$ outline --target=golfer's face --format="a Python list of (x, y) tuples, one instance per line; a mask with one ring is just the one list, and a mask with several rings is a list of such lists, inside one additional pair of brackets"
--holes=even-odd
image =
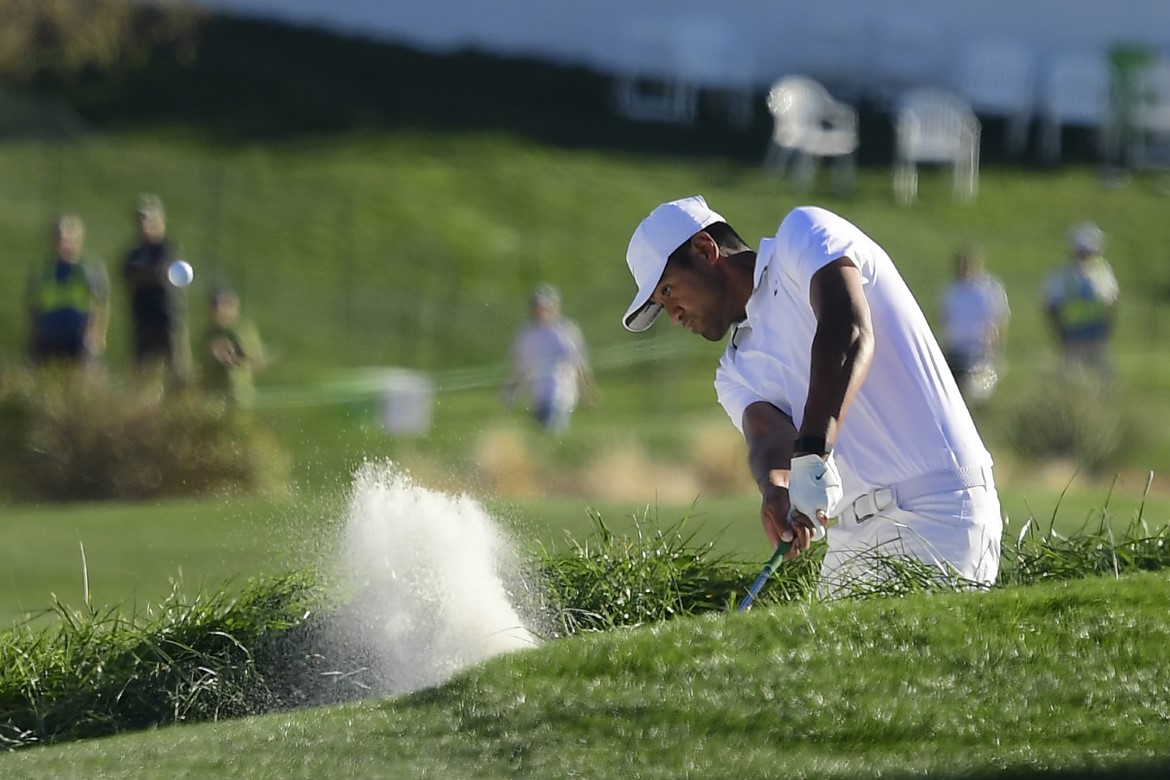
[(679, 266), (673, 262), (668, 263), (651, 300), (662, 305), (666, 314), (674, 322), (711, 341), (720, 341), (729, 329), (731, 322), (726, 315), (726, 287), (723, 279), (712, 267), (701, 260), (697, 259), (691, 266)]

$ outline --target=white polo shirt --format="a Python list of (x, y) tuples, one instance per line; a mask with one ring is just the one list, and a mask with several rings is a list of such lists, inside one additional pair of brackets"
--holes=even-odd
[(822, 208), (800, 207), (787, 214), (774, 238), (761, 241), (755, 272), (755, 289), (746, 306), (746, 319), (734, 329), (716, 375), (715, 385), (719, 401), (741, 432), (744, 409), (753, 402), (769, 401), (801, 425), (810, 377), (811, 346), (817, 323), (809, 300), (811, 279), (818, 270), (845, 255), (859, 268), (871, 314), (875, 342), (873, 359), (866, 378), (843, 420), (834, 449), (842, 477), (846, 501), (872, 490), (931, 472), (974, 466), (991, 466), (991, 457), (984, 446), (922, 310), (885, 251), (853, 224)]
[(1010, 310), (1005, 289), (997, 279), (987, 274), (983, 274), (974, 279), (957, 281), (945, 292), (942, 307), (943, 342), (948, 349), (961, 354), (977, 357), (990, 357), (993, 333), (1007, 322)]
[(528, 395), (533, 404), (550, 406), (556, 409), (574, 409), (579, 399), (579, 384), (580, 372), (588, 362), (583, 336), (578, 326), (568, 319), (561, 318), (547, 323), (529, 322), (517, 335), (513, 345), (513, 361), (517, 372), (525, 381)]

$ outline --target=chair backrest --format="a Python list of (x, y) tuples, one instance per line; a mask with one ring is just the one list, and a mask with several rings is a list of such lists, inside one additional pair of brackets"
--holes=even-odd
[(957, 77), (957, 88), (970, 102), (975, 112), (1000, 116), (1028, 112), (1034, 104), (1036, 90), (1034, 56), (1025, 46), (1009, 41), (978, 41), (970, 47), (961, 60)]
[(768, 93), (767, 106), (775, 121), (774, 140), (782, 146), (794, 146), (799, 144), (801, 138), (820, 129), (823, 122), (833, 109), (835, 102), (824, 87), (813, 79), (803, 76), (786, 76), (775, 83)]
[(1134, 78), (1134, 103), (1131, 113), (1131, 121), (1138, 129), (1157, 131), (1170, 131), (1170, 60), (1160, 58), (1137, 71)]
[(926, 87), (914, 89), (902, 95), (899, 101), (895, 120), (896, 154), (903, 159), (930, 162), (952, 161), (970, 153), (974, 144), (978, 144), (979, 124), (968, 101), (960, 95), (944, 90)]
[(1087, 125), (1101, 125), (1107, 120), (1110, 107), (1111, 71), (1104, 55), (1080, 52), (1062, 54), (1053, 58), (1046, 69), (1041, 81), (1040, 102), (1042, 113), (1052, 120), (1063, 123), (1075, 123)]

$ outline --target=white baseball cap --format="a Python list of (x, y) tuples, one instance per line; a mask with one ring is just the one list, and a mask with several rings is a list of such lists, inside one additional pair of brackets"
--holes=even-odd
[(649, 301), (665, 269), (669, 256), (698, 232), (716, 222), (725, 222), (723, 217), (709, 208), (703, 197), (697, 195), (659, 205), (639, 224), (630, 241), (627, 251), (627, 262), (638, 289), (637, 293), (623, 318), (623, 326), (633, 332), (645, 331), (653, 324), (663, 307)]
[(1068, 238), (1071, 248), (1084, 253), (1097, 254), (1102, 253), (1104, 246), (1104, 232), (1095, 224), (1091, 222), (1083, 222), (1070, 227)]

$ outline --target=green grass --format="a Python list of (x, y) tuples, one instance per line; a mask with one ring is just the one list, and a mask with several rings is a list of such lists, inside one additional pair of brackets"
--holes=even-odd
[[(188, 599), (176, 589), (161, 604), (133, 610), (98, 609), (88, 599), (78, 611), (57, 602), (58, 624), (0, 632), (0, 742), (10, 748), (59, 743), (161, 725), (261, 714), (294, 706), (319, 705), (402, 691), (401, 682), (432, 654), (453, 651), (440, 628), (454, 617), (419, 609), (427, 597), (426, 589), (410, 591), (413, 606), (394, 597), (395, 582), (411, 581), (410, 574), (393, 569), (396, 553), (386, 548), (387, 561), (375, 565), (394, 575), (373, 592), (346, 584), (347, 574), (330, 565), (306, 568), (291, 575), (251, 580), (236, 594), (222, 589)], [(743, 594), (756, 569), (717, 553), (712, 542), (698, 542), (685, 519), (669, 523), (642, 517), (628, 533), (616, 533), (594, 513), (592, 535), (562, 553), (542, 551), (531, 561), (500, 575), (510, 581), (511, 600), (537, 635), (547, 640), (729, 611)], [(1165, 545), (1170, 524), (1154, 528), (1135, 522), (1120, 530), (1101, 525), (1068, 535), (1032, 525), (1005, 545), (1000, 591), (1102, 575), (1119, 578), (1166, 569), (1170, 562)], [(887, 602), (969, 589), (967, 583), (943, 581), (930, 567), (889, 559), (879, 563), (886, 578), (880, 585), (862, 583), (845, 598), (858, 602), (876, 597)], [(757, 599), (757, 609), (772, 603), (813, 604), (821, 547), (779, 568)], [(415, 623), (414, 636), (398, 636), (390, 624)], [(469, 594), (450, 592), (455, 604)], [(427, 575), (442, 582), (442, 571)]]
[(121, 605), (129, 612), (162, 599), (175, 581), (187, 595), (221, 589), (225, 582), (280, 572), (317, 561), (330, 515), (322, 504), (236, 500), (220, 502), (177, 501), (152, 504), (96, 504), (44, 508), (12, 507), (4, 509), (5, 543), (0, 549), (0, 624), (6, 625), (48, 612), (52, 616), (53, 596), (74, 607), (84, 605), (87, 577), (91, 605), (102, 610)]
[[(41, 615), (52, 617), (54, 596), (70, 607), (84, 604), (86, 576), (92, 605), (99, 610), (122, 606), (128, 612), (166, 597), (175, 582), (186, 595), (218, 590), (224, 585), (327, 561), (338, 540), (345, 517), (345, 484), (311, 498), (268, 500), (175, 501), (150, 504), (88, 504), (53, 507), (4, 507), (5, 544), (0, 546), (0, 627)], [(688, 515), (687, 533), (694, 533), (696, 543), (713, 543), (716, 553), (747, 562), (766, 559), (766, 546), (758, 518), (758, 499), (749, 494), (698, 498), (694, 505), (595, 500), (573, 497), (532, 500), (498, 499), (485, 501), (502, 528), (512, 533), (521, 550), (564, 553), (593, 533), (592, 509), (618, 534), (628, 533), (643, 519), (669, 522)], [(1010, 521), (1004, 539), (1011, 541), (1031, 516), (1040, 529), (1052, 525), (1065, 536), (1097, 528), (1103, 519), (1120, 533), (1138, 516), (1155, 528), (1170, 521), (1170, 498), (1155, 493), (1144, 497), (1138, 486), (1117, 487), (1111, 496), (1105, 488), (1074, 483), (1061, 497), (1063, 486), (1039, 489), (1001, 489), (1001, 502)]]
[[(841, 211), (886, 245), (927, 312), (933, 316), (956, 247), (973, 240), (985, 246), (990, 269), (1004, 279), (1014, 308), (1000, 393), (980, 421), (1001, 463), (1011, 436), (1013, 403), (1050, 385), (1056, 360), (1041, 318), (1038, 289), (1047, 270), (1063, 259), (1066, 226), (1089, 217), (1103, 225), (1124, 295), (1116, 343), (1117, 405), (1131, 429), (1110, 466), (1140, 473), (1170, 459), (1170, 417), (1162, 400), (1170, 386), (1170, 359), (1162, 348), (1170, 305), (1170, 273), (1153, 248), (1170, 243), (1161, 177), (1138, 174), (1126, 185), (1107, 190), (1083, 157), (1054, 170), (987, 157), (978, 201), (966, 207), (950, 200), (944, 171), (924, 172), (922, 198), (913, 208), (898, 207), (891, 198), (887, 119), (868, 112), (863, 167), (855, 194), (801, 193), (758, 168), (769, 132), (764, 119), (738, 135), (707, 120), (690, 129), (640, 126), (612, 116), (605, 79), (581, 71), (470, 56), (445, 59), (261, 25), (216, 23), (193, 70), (161, 66), (119, 80), (88, 80), (60, 91), (92, 122), (92, 133), (68, 140), (17, 135), (0, 138), (0, 240), (13, 260), (0, 266), (0, 289), (18, 290), (28, 263), (44, 254), (46, 222), (60, 207), (78, 210), (89, 224), (88, 248), (115, 268), (131, 236), (130, 209), (139, 191), (157, 191), (168, 205), (171, 231), (198, 273), (188, 297), (194, 333), (201, 331), (206, 293), (220, 280), (241, 288), (246, 313), (257, 322), (275, 361), (260, 379), (262, 398), (284, 398), (362, 367), (397, 365), (431, 372), (438, 380), (435, 432), (423, 446), (456, 469), (473, 437), (503, 417), (494, 391), (530, 285), (544, 279), (563, 287), (566, 313), (578, 320), (597, 359), (602, 405), (579, 417), (564, 456), (573, 459), (624, 434), (640, 437), (660, 456), (679, 443), (678, 418), (716, 413), (710, 379), (720, 349), (665, 326), (635, 338), (617, 324), (631, 292), (623, 251), (635, 221), (663, 198), (701, 190), (749, 239), (771, 234), (788, 207), (813, 201)], [(367, 451), (394, 454), (395, 448), (370, 431), (371, 403), (328, 388), (333, 404), (271, 410), (271, 417), (300, 457), (300, 481), (327, 488)], [(24, 330), (18, 294), (0, 296), (0, 360), (18, 361)], [(126, 294), (115, 283), (109, 366), (120, 373), (127, 362)], [(379, 67), (396, 86), (391, 97), (366, 84)], [(282, 71), (301, 76), (301, 95), (278, 77)], [(249, 70), (230, 59), (252, 51)], [(334, 124), (312, 122), (312, 107)], [(654, 361), (636, 350), (652, 345)]]
[(471, 669), (441, 687), (398, 698), (160, 731), (0, 755), (0, 773), (22, 777), (270, 777), (642, 777), (864, 777), (921, 775), (944, 777), (1157, 777), (1170, 766), (1166, 703), (1170, 690), (1170, 672), (1162, 661), (1170, 630), (1163, 613), (1168, 581), (1163, 573), (1112, 579), (1096, 578), (988, 593), (776, 607), (741, 617), (714, 615), (557, 641)]

